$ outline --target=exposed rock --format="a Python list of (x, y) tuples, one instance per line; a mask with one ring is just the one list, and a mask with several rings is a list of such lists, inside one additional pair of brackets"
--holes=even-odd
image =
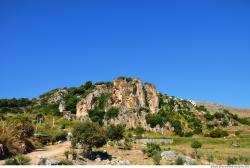
[(162, 159), (165, 160), (172, 161), (170, 160), (175, 160), (177, 157), (177, 153), (173, 151), (163, 151), (161, 154)]
[[(142, 126), (146, 129), (151, 129), (146, 122), (145, 116), (149, 113), (154, 113), (158, 111), (159, 105), (159, 96), (155, 88), (152, 84), (146, 84), (144, 85), (142, 81), (136, 78), (119, 78), (112, 81), (112, 87), (108, 87), (104, 84), (105, 85), (97, 85), (95, 89), (85, 97), (81, 99), (77, 105), (77, 109), (76, 118), (83, 120), (87, 120), (89, 119), (88, 115), (88, 111), (95, 108), (96, 105), (94, 99), (102, 94), (109, 94), (110, 96), (108, 103), (107, 111), (110, 107), (115, 107), (119, 109), (119, 116), (116, 118), (109, 121), (109, 123), (114, 124), (125, 124), (127, 128), (134, 128), (138, 126)], [(159, 129), (158, 132), (162, 132), (164, 130)]]
[(159, 107), (159, 96), (154, 85), (152, 84), (146, 84), (145, 87), (147, 95), (147, 100), (149, 107), (150, 111), (153, 113), (157, 112)]
[(61, 111), (61, 113), (65, 111), (66, 107), (65, 106), (65, 101), (61, 101), (59, 105), (59, 109), (58, 107), (59, 111), (60, 113)]
[(166, 160), (168, 161), (175, 162), (175, 161), (178, 157), (182, 158), (183, 162), (184, 160), (184, 165), (194, 165), (196, 164), (196, 160), (188, 156), (181, 154), (179, 154), (174, 151), (163, 151), (161, 154), (162, 160)]
[(88, 118), (88, 110), (92, 109), (94, 108), (93, 103), (93, 99), (103, 93), (109, 93), (109, 92), (108, 88), (104, 85), (97, 85), (94, 91), (90, 93), (78, 103), (76, 108), (77, 110), (76, 116), (78, 119), (87, 120)]
[(179, 157), (181, 157), (183, 159), (184, 163), (184, 165), (196, 165), (196, 160), (188, 156), (183, 155), (179, 155)]
[(118, 158), (116, 159), (112, 159), (111, 164), (112, 165), (130, 165), (130, 161), (125, 159), (125, 160), (120, 159), (122, 158)]

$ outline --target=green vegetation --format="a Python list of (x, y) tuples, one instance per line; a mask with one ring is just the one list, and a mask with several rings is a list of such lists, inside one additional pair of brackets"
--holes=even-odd
[(45, 105), (41, 105), (33, 106), (29, 111), (29, 113), (34, 113), (48, 115), (56, 116), (60, 116), (61, 114), (58, 109), (58, 104), (49, 104)]
[[(93, 99), (93, 104), (95, 104), (95, 105), (94, 109), (88, 111), (88, 112), (90, 119), (94, 122), (99, 122), (97, 123), (102, 124), (105, 116), (105, 110), (107, 108), (107, 104), (110, 97), (110, 94), (107, 94), (103, 93)], [(118, 110), (115, 108), (111, 108), (107, 115), (106, 116), (109, 119), (114, 117), (118, 115)]]
[(122, 139), (123, 138), (124, 138), (125, 127), (124, 126), (119, 124), (120, 125), (109, 125), (107, 128), (107, 138), (112, 141), (117, 141)]
[(84, 150), (83, 152), (88, 156), (91, 154), (92, 150), (93, 147), (97, 147), (95, 148), (101, 147), (106, 144), (107, 139), (106, 136), (106, 132), (99, 124), (91, 122), (86, 122), (79, 124), (74, 127), (72, 133), (73, 137), (71, 142), (73, 147), (75, 147), (77, 143), (79, 143), (83, 146)]
[(202, 147), (202, 143), (196, 140), (192, 142), (191, 146), (195, 151), (195, 155), (197, 158), (198, 154), (198, 149)]
[(227, 164), (230, 165), (235, 165), (236, 164), (238, 159), (236, 157), (232, 157), (230, 155), (227, 159)]
[(155, 165), (160, 165), (161, 157), (161, 152), (157, 151), (159, 152), (154, 152), (152, 158)]
[(228, 136), (228, 135), (227, 131), (226, 131), (219, 129), (215, 129), (217, 130), (212, 130), (209, 135), (211, 136), (209, 137), (215, 138), (224, 137)]
[(30, 165), (30, 158), (27, 157), (22, 155), (19, 155), (15, 157), (7, 160), (5, 161), (5, 165)]
[(156, 152), (160, 152), (161, 150), (160, 146), (158, 144), (152, 143), (148, 143), (145, 149), (143, 149), (143, 153), (147, 155), (148, 157), (152, 157)]
[(105, 113), (105, 117), (108, 121), (109, 120), (113, 118), (117, 118), (119, 114), (119, 109), (116, 108), (116, 107), (112, 107)]
[(61, 160), (59, 163), (59, 165), (73, 165), (73, 162), (69, 160), (65, 159), (67, 160)]
[(181, 157), (177, 157), (175, 161), (175, 165), (184, 165), (184, 161)]

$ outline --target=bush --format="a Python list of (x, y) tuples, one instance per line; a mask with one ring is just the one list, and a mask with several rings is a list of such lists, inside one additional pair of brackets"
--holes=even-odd
[(147, 145), (145, 149), (143, 149), (143, 153), (147, 155), (148, 157), (152, 157), (155, 152), (160, 152), (161, 150), (160, 146), (158, 144), (152, 143), (147, 143)]
[(76, 107), (78, 100), (77, 95), (68, 94), (65, 99), (65, 106), (66, 110), (70, 111), (75, 114), (76, 112)]
[(70, 151), (66, 151), (65, 150), (64, 155), (66, 158), (67, 161), (69, 159)]
[(211, 129), (209, 130), (214, 129), (214, 125), (212, 124), (208, 124), (206, 125), (207, 129)]
[(227, 120), (225, 118), (221, 123), (222, 128), (223, 127), (227, 127), (229, 124)]
[(197, 111), (202, 111), (206, 112), (207, 110), (205, 106), (203, 105), (199, 105), (201, 106), (197, 106), (195, 107)]
[(184, 136), (187, 137), (191, 137), (195, 134), (191, 131), (189, 132), (184, 133)]
[(177, 135), (182, 136), (183, 136), (183, 132), (182, 129), (183, 131), (181, 124), (181, 122), (177, 120), (174, 120), (172, 124), (173, 128), (174, 126), (174, 131)]
[(73, 165), (73, 162), (69, 160), (61, 160), (59, 163), (59, 165)]
[(213, 115), (208, 112), (203, 116), (207, 119), (205, 120), (211, 121), (215, 118), (214, 115)]
[(102, 124), (103, 122), (104, 117), (105, 113), (104, 111), (96, 108), (92, 110), (89, 110), (88, 112), (90, 119), (94, 122), (98, 122), (96, 123)]
[(111, 125), (107, 127), (107, 135), (108, 139), (112, 140), (113, 142), (114, 140), (117, 141), (123, 138), (124, 137), (124, 133), (125, 129), (123, 125), (119, 124), (120, 125)]
[(215, 118), (219, 120), (220, 120), (225, 117), (225, 114), (220, 112), (216, 112), (214, 115)]
[(137, 135), (141, 135), (145, 133), (145, 129), (142, 127), (137, 127), (134, 129), (134, 133)]
[(181, 157), (177, 157), (175, 161), (175, 165), (184, 165), (184, 161)]
[(227, 159), (227, 164), (230, 165), (235, 165), (238, 159), (235, 157), (231, 157), (230, 155)]
[(7, 160), (5, 161), (5, 165), (29, 165), (30, 163), (30, 158), (27, 157), (22, 155), (19, 155), (15, 157)]
[(211, 136), (209, 137), (216, 138), (225, 137), (229, 135), (230, 134), (226, 133), (228, 132), (220, 129), (216, 129), (216, 130), (211, 131), (209, 135)]
[(191, 145), (192, 148), (197, 149), (202, 147), (202, 143), (196, 140), (192, 142)]
[(202, 147), (202, 143), (196, 140), (191, 143), (191, 147), (195, 150), (195, 154), (197, 158), (198, 156), (198, 149)]
[(158, 152), (154, 152), (152, 158), (155, 165), (160, 165), (161, 157), (161, 152), (157, 151)]
[(72, 156), (72, 160), (76, 160), (77, 158), (77, 152), (74, 150), (71, 151)]
[(119, 113), (119, 109), (116, 108), (116, 107), (112, 107), (105, 113), (105, 117), (108, 121), (109, 120), (113, 118), (117, 118)]
[(160, 125), (162, 127), (163, 126), (163, 122), (162, 117), (158, 114), (150, 114), (146, 115), (146, 120), (147, 124), (149, 124), (151, 128), (153, 128), (157, 125)]

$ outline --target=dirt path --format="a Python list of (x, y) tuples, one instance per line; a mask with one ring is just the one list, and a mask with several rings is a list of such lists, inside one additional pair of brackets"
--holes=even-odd
[[(39, 149), (33, 152), (24, 155), (27, 156), (31, 159), (31, 164), (37, 164), (39, 160), (39, 157), (42, 156), (48, 158), (50, 160), (59, 160), (64, 158), (64, 151), (69, 150), (71, 145), (70, 146), (70, 142), (66, 142), (59, 144), (55, 145), (47, 146), (41, 149)], [(0, 160), (0, 165), (3, 165), (5, 161), (6, 160)]]

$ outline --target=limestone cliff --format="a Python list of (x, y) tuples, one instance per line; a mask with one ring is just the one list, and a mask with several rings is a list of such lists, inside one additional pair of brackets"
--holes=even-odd
[(146, 120), (145, 118), (146, 114), (150, 113), (154, 113), (158, 111), (159, 107), (159, 95), (155, 88), (152, 84), (144, 84), (140, 79), (134, 78), (119, 78), (112, 81), (111, 87), (107, 87), (105, 84), (101, 85), (97, 85), (94, 90), (85, 97), (80, 100), (77, 105), (77, 111), (76, 115), (78, 119), (84, 119), (82, 120), (88, 119), (88, 111), (93, 110), (96, 106), (95, 101), (96, 97), (100, 96), (102, 94), (110, 94), (105, 111), (106, 111), (112, 107), (116, 107), (119, 111), (119, 115), (115, 118), (108, 121), (114, 124), (125, 124), (129, 128), (134, 128), (138, 126), (143, 126), (141, 127), (147, 128)]

